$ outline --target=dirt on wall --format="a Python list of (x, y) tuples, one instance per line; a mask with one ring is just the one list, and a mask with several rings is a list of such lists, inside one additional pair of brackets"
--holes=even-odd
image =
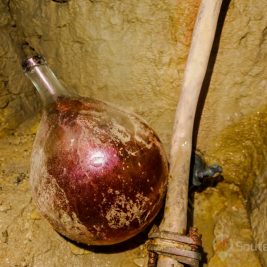
[[(28, 180), (31, 148), (38, 125), (40, 104), (36, 92), (24, 76), (20, 67), (20, 49), (24, 44), (42, 53), (58, 77), (70, 88), (85, 96), (91, 96), (134, 111), (143, 117), (155, 129), (168, 150), (172, 132), (172, 125), (196, 13), (199, 1), (172, 0), (118, 1), (79, 1), (25, 0), (0, 0), (0, 134), (0, 266), (6, 267), (21, 266), (45, 267), (78, 266), (145, 266), (146, 260), (145, 233), (123, 246), (97, 249), (77, 246), (57, 234), (39, 214), (32, 200)], [(263, 246), (267, 244), (266, 183), (266, 121), (267, 87), (266, 54), (267, 4), (265, 0), (233, 0), (224, 2), (225, 21), (221, 17), (221, 35), (216, 41), (210, 64), (198, 115), (199, 121), (196, 144), (210, 163), (218, 162), (223, 167), (225, 180), (215, 188), (211, 188), (195, 195), (194, 222), (203, 235), (204, 250), (208, 266), (267, 266), (267, 253)], [(30, 117), (27, 121), (18, 128), (16, 127)]]

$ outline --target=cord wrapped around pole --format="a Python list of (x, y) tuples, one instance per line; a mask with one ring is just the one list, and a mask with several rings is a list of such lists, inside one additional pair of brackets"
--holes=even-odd
[[(186, 234), (187, 220), (188, 191), (190, 164), (192, 145), (192, 136), (196, 109), (202, 85), (205, 75), (215, 34), (222, 1), (223, 0), (202, 0), (196, 21), (187, 63), (185, 69), (184, 79), (176, 112), (170, 157), (170, 174), (165, 208), (163, 221), (160, 226), (160, 231), (166, 231), (178, 234)], [(159, 255), (157, 267), (175, 267), (183, 265), (173, 258), (165, 255)]]

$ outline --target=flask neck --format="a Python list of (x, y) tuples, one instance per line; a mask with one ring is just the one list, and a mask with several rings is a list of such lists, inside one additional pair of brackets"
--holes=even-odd
[[(59, 96), (65, 96), (70, 97), (71, 95), (65, 88), (52, 71), (48, 66), (44, 60), (42, 62), (38, 62), (34, 61), (34, 65), (32, 60), (35, 58), (31, 58), (29, 59), (28, 59), (23, 62), (23, 66), (25, 73), (25, 75), (29, 78), (36, 88), (42, 100), (44, 106), (46, 106), (56, 101)], [(25, 66), (25, 64), (29, 64)], [(30, 66), (28, 65), (31, 64)]]

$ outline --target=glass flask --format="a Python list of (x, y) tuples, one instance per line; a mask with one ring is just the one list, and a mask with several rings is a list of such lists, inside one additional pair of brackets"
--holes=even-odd
[(23, 61), (22, 65), (25, 73), (35, 86), (41, 97), (44, 107), (42, 117), (33, 147), (31, 162), (30, 181), (34, 201), (42, 214), (59, 233), (74, 241), (90, 245), (106, 245), (115, 244), (127, 240), (142, 231), (155, 217), (162, 206), (166, 190), (168, 173), (168, 163), (162, 144), (153, 130), (141, 119), (136, 115), (117, 108), (111, 105), (94, 99), (77, 96), (67, 91), (50, 69), (41, 55), (37, 55)]

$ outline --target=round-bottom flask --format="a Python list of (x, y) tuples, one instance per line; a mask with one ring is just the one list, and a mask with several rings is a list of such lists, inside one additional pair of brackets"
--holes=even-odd
[(26, 73), (38, 90), (44, 103), (44, 110), (33, 148), (31, 164), (30, 181), (33, 193), (33, 197), (41, 213), (59, 233), (75, 241), (91, 245), (108, 245), (118, 243), (128, 239), (142, 231), (155, 217), (162, 206), (167, 184), (168, 164), (166, 156), (160, 140), (151, 128), (137, 116), (97, 100), (70, 95), (56, 78), (42, 57), (37, 56), (24, 61), (23, 67)]

